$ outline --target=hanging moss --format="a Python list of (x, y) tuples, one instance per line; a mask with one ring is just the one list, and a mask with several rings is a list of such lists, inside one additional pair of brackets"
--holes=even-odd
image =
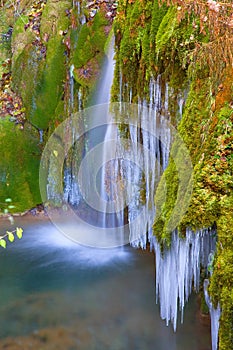
[(155, 49), (157, 44), (156, 39), (157, 33), (161, 23), (168, 9), (164, 2), (161, 7), (158, 3), (158, 1), (154, 1), (151, 23), (150, 34), (150, 52), (149, 50), (150, 65), (154, 72), (157, 68), (156, 66), (157, 56), (156, 49)]
[(177, 13), (177, 9), (174, 7), (170, 7), (163, 18), (158, 28), (156, 36), (156, 52), (158, 53), (163, 51), (167, 49), (171, 44), (170, 40), (174, 34), (175, 29), (178, 27)]
[(174, 160), (170, 159), (169, 164), (160, 182), (156, 192), (155, 199), (156, 211), (156, 215), (153, 226), (153, 231), (157, 238), (159, 242), (163, 243), (169, 246), (170, 244), (170, 238), (171, 230), (167, 227), (173, 209), (175, 205), (178, 187), (179, 182), (177, 169)]

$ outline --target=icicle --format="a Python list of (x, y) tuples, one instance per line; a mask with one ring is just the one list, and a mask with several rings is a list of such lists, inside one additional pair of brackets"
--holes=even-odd
[(83, 102), (82, 94), (81, 89), (82, 88), (79, 88), (78, 93), (78, 109), (79, 111), (82, 110)]
[(211, 330), (212, 346), (212, 350), (217, 350), (218, 348), (218, 335), (219, 325), (219, 321), (221, 314), (221, 310), (219, 304), (218, 304), (216, 310), (214, 307), (209, 296), (208, 291), (209, 280), (207, 279), (205, 279), (204, 284), (204, 294), (206, 303), (209, 309), (211, 321)]
[(150, 99), (149, 104), (150, 108), (155, 108), (156, 111), (160, 111), (161, 107), (162, 94), (161, 87), (161, 77), (162, 76), (158, 75), (156, 81), (155, 80), (153, 77), (151, 77), (149, 87), (149, 93)]
[(185, 100), (184, 100), (183, 96), (179, 96), (178, 101), (178, 106), (179, 118), (181, 118), (183, 113), (183, 108)]
[[(150, 240), (155, 251), (156, 267), (156, 302), (160, 301), (160, 310), (161, 318), (166, 320), (167, 326), (171, 320), (173, 324), (174, 332), (177, 327), (178, 305), (181, 312), (181, 320), (183, 323), (183, 313), (184, 307), (192, 291), (192, 285), (194, 285), (194, 290), (199, 291), (200, 266), (203, 261), (207, 261), (209, 253), (212, 249), (212, 245), (208, 246), (207, 243), (211, 234), (208, 230), (198, 231), (195, 233), (190, 230), (187, 230), (185, 239), (179, 237), (178, 232), (173, 232), (172, 236), (171, 247), (164, 252), (163, 257), (160, 250), (160, 246), (154, 237)], [(215, 242), (215, 237), (211, 239)], [(205, 251), (203, 248), (205, 245)]]
[(77, 6), (77, 12), (79, 16), (81, 12), (81, 10), (80, 1), (78, 1), (76, 2)]
[(166, 114), (169, 110), (169, 87), (168, 83), (166, 83), (165, 88), (165, 93), (164, 108)]
[(73, 111), (74, 103), (74, 77), (73, 73), (74, 69), (74, 65), (72, 64), (70, 68), (69, 75), (70, 91), (69, 101), (70, 113), (74, 112)]
[(130, 88), (129, 95), (129, 102), (131, 105), (132, 101), (132, 88)]
[(40, 141), (38, 142), (43, 143), (43, 130), (41, 129), (39, 129), (39, 133)]

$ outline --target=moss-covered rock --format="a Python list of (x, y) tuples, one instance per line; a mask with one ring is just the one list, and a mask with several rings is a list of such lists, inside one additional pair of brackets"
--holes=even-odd
[(37, 79), (39, 67), (41, 65), (41, 61), (38, 58), (37, 47), (30, 43), (25, 46), (23, 51), (21, 52), (12, 68), (12, 82), (13, 88), (21, 97), (23, 101), (26, 112), (26, 117), (29, 118), (30, 113), (33, 106), (35, 92), (37, 84)]
[(36, 85), (33, 96), (33, 100), (29, 107), (31, 107), (29, 117), (30, 122), (38, 128), (44, 130), (48, 129), (49, 126), (53, 124), (56, 119), (56, 110), (59, 103), (62, 98), (63, 90), (63, 85), (66, 77), (66, 73), (64, 49), (64, 45), (62, 44), (61, 37), (55, 36), (50, 39), (48, 43), (47, 50), (46, 59), (43, 65), (39, 67), (40, 69), (38, 73), (36, 81)]
[[(40, 150), (38, 146), (38, 139), (29, 125), (25, 125), (24, 130), (14, 124), (6, 118), (0, 120), (0, 146), (1, 150), (0, 167), (1, 171), (0, 180), (0, 198), (3, 200), (10, 197), (15, 208), (11, 209), (14, 212), (22, 212), (32, 207), (41, 202), (39, 187), (39, 180), (38, 176), (40, 157)], [(0, 205), (2, 212), (4, 209), (4, 205)]]
[(77, 83), (78, 83), (82, 86), (90, 88), (94, 86), (100, 72), (101, 63), (102, 63), (104, 55), (105, 44), (109, 33), (108, 22), (103, 12), (99, 11), (95, 16), (93, 20), (83, 25), (78, 33), (77, 37), (72, 35), (73, 42), (72, 40), (73, 49), (71, 58), (71, 62), (74, 66), (74, 77)]
[(66, 10), (70, 11), (71, 5), (71, 1), (69, 0), (47, 0), (45, 7), (42, 14), (40, 25), (40, 32), (42, 40), (45, 38), (45, 35), (50, 37), (55, 35), (58, 34), (63, 31), (67, 31), (70, 23), (70, 21), (66, 13)]
[(14, 88), (22, 97), (26, 110), (26, 116), (32, 125), (38, 129), (46, 130), (50, 127), (53, 129), (57, 119), (61, 118), (61, 105), (65, 105), (61, 103), (64, 92), (64, 87), (66, 76), (66, 57), (65, 55), (66, 47), (63, 43), (64, 39), (63, 33), (68, 31), (69, 21), (65, 10), (71, 6), (70, 1), (59, 1), (59, 7), (57, 1), (51, 0), (43, 7), (40, 24), (40, 37), (32, 41), (35, 36), (30, 27), (25, 31), (24, 25), (27, 17), (18, 20), (14, 29), (13, 36), (13, 43), (22, 43), (15, 45), (16, 49), (13, 55), (12, 75)]

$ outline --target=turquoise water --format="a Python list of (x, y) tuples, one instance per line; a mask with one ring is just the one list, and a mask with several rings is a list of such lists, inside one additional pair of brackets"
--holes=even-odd
[[(142, 350), (211, 350), (209, 326), (202, 323), (198, 314), (196, 297), (192, 297), (186, 308), (183, 325), (179, 325), (175, 335), (171, 326), (166, 326), (159, 316), (159, 306), (155, 304), (155, 270), (153, 253), (137, 250), (127, 246), (117, 249), (94, 249), (78, 245), (70, 241), (57, 231), (49, 221), (30, 218), (14, 223), (24, 228), (24, 235), (22, 240), (9, 244), (7, 250), (2, 250), (0, 255), (1, 277), (0, 295), (1, 299), (0, 310), (0, 339), (10, 337), (14, 339), (22, 335), (28, 336), (37, 332), (41, 329), (62, 327), (71, 330), (77, 345), (76, 349), (117, 350), (137, 349)], [(1, 231), (10, 224), (6, 221), (0, 223)]]

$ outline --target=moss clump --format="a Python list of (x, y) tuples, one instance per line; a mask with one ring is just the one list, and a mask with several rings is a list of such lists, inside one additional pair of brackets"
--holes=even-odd
[[(15, 207), (12, 211), (17, 212), (22, 212), (32, 207), (41, 202), (39, 187), (39, 181), (38, 177), (40, 157), (40, 153), (37, 136), (33, 134), (33, 130), (29, 126), (25, 126), (24, 130), (22, 130), (7, 119), (0, 120), (0, 139), (1, 157), (0, 161), (1, 175), (0, 198), (4, 199), (7, 198), (11, 198)], [(1, 210), (5, 209), (1, 206)]]

